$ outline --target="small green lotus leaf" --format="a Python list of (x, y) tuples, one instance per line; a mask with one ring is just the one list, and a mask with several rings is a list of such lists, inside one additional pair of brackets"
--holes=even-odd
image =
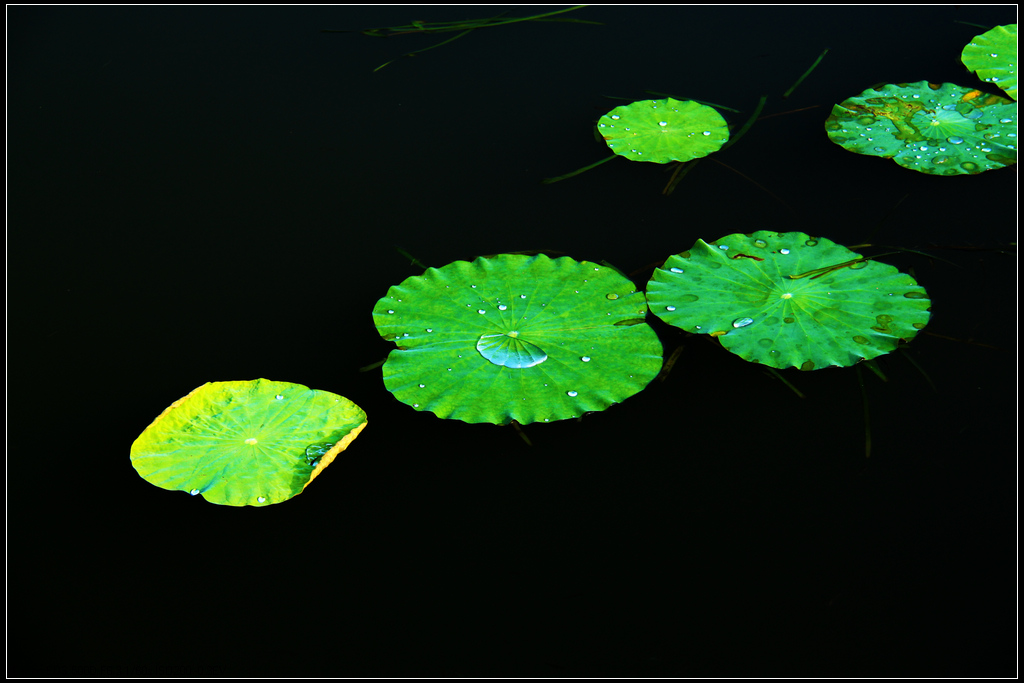
[(729, 130), (726, 121), (714, 108), (691, 101), (680, 101), (670, 98), (663, 100), (647, 100), (617, 107), (600, 119), (597, 125), (598, 131), (612, 151), (631, 160), (664, 163), (689, 160), (706, 156), (720, 149), (729, 140)]
[(264, 506), (284, 501), (301, 493), (367, 425), (366, 413), (348, 399), (326, 391), (313, 390), (298, 384), (260, 379), (249, 381), (210, 382), (176, 401), (151, 423), (131, 446), (131, 462), (140, 475), (149, 482), (164, 489), (185, 491), (217, 504), (237, 506)]
[(373, 320), (382, 337), (397, 344), (383, 367), (384, 386), (399, 400), (418, 410), (471, 423), (509, 424), (554, 421), (604, 409), (642, 390), (660, 371), (663, 348), (652, 328), (644, 322), (646, 308), (643, 293), (613, 268), (570, 259), (506, 254), (434, 267), (391, 288), (373, 309)]
[(867, 259), (826, 239), (797, 232), (785, 233), (761, 231), (750, 234), (731, 234), (709, 244), (699, 239), (691, 250), (669, 257), (647, 285), (650, 309), (667, 323), (690, 332), (717, 335), (722, 346), (746, 360), (779, 368), (819, 369), (830, 366), (846, 366), (893, 351), (901, 340), (910, 340), (928, 323), (930, 302), (924, 288), (892, 266)]
[(1017, 54), (1017, 24), (998, 26), (976, 37), (963, 50), (961, 60), (969, 70), (974, 71), (981, 80), (992, 83), (1002, 89), (1014, 100), (1018, 100), (1016, 68)]
[(889, 85), (870, 89), (835, 106), (825, 125), (828, 136), (833, 142), (855, 153), (892, 158), (901, 166), (924, 173), (938, 175), (974, 174), (1016, 163), (1017, 106), (1007, 99), (951, 84), (937, 85), (922, 81), (917, 83)]

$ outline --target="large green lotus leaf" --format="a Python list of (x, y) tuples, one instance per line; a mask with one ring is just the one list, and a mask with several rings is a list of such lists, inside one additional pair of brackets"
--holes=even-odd
[(705, 156), (720, 149), (729, 140), (729, 130), (726, 121), (714, 108), (691, 101), (680, 101), (670, 98), (663, 100), (647, 100), (617, 107), (599, 119), (598, 131), (614, 153), (632, 160), (660, 163), (689, 160)]
[(937, 85), (922, 81), (917, 83), (892, 85), (869, 89), (835, 106), (825, 125), (829, 138), (851, 152), (894, 159), (901, 166), (927, 174), (944, 175), (974, 174), (1016, 163), (1017, 106), (1007, 99), (951, 84)]
[(826, 239), (797, 232), (783, 233), (761, 231), (750, 234), (732, 234), (709, 244), (699, 239), (691, 250), (669, 257), (648, 284), (648, 301), (652, 312), (670, 324), (690, 332), (716, 335), (723, 347), (747, 360), (779, 368), (819, 369), (830, 366), (846, 366), (893, 351), (900, 340), (910, 340), (928, 323), (930, 302), (925, 291), (910, 276), (889, 265), (860, 259), (857, 254)]
[(975, 72), (980, 79), (994, 84), (1006, 92), (1013, 100), (1017, 100), (1017, 86), (1016, 65), (1018, 48), (1017, 43), (1017, 24), (997, 26), (983, 34), (976, 36), (963, 50), (961, 60), (968, 69)]
[(344, 397), (292, 383), (259, 379), (251, 381), (210, 382), (175, 402), (153, 421), (131, 446), (131, 462), (140, 475), (149, 482), (164, 489), (185, 491), (217, 504), (237, 506), (262, 506), (278, 503), (300, 494), (368, 424), (364, 411)]
[(660, 372), (662, 347), (654, 331), (644, 321), (646, 310), (643, 293), (614, 269), (564, 257), (502, 255), (430, 269), (391, 288), (373, 309), (373, 320), (382, 337), (399, 345), (391, 352), (383, 368), (385, 387), (398, 399), (416, 409), (471, 423), (545, 422), (574, 417), (589, 411), (600, 411), (642, 390)]

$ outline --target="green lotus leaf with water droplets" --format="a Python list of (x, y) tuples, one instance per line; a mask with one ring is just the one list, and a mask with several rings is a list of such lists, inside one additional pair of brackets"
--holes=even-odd
[(691, 101), (681, 101), (670, 98), (663, 100), (645, 100), (618, 107), (600, 118), (596, 127), (612, 151), (631, 160), (664, 163), (689, 160), (706, 156), (720, 149), (729, 140), (729, 130), (726, 121), (714, 108)]
[(644, 321), (646, 307), (643, 293), (614, 269), (565, 257), (503, 255), (434, 267), (391, 288), (373, 309), (373, 320), (383, 339), (397, 343), (383, 367), (384, 386), (399, 400), (418, 410), (471, 423), (522, 424), (565, 419), (604, 409), (642, 390), (660, 371), (663, 350), (655, 333)]
[(1008, 99), (951, 84), (937, 85), (922, 81), (917, 83), (890, 85), (870, 89), (835, 106), (825, 125), (828, 136), (835, 143), (852, 152), (894, 159), (901, 166), (927, 174), (940, 175), (975, 174), (1016, 163), (1017, 106)]
[(669, 257), (649, 282), (647, 294), (651, 311), (669, 324), (690, 332), (716, 335), (722, 346), (746, 360), (780, 368), (819, 369), (830, 366), (846, 366), (893, 351), (899, 342), (911, 340), (929, 321), (930, 300), (922, 287), (895, 267), (871, 260), (861, 260), (861, 256), (826, 239), (797, 232), (783, 233), (761, 231), (750, 234), (732, 234), (710, 243), (699, 240), (691, 250)]
[(992, 83), (1002, 89), (1014, 100), (1018, 100), (1016, 66), (1018, 48), (1017, 43), (1017, 24), (998, 26), (976, 37), (963, 49), (961, 60), (969, 70), (974, 71), (981, 80)]
[(367, 425), (366, 413), (348, 399), (326, 391), (313, 390), (298, 384), (259, 379), (251, 381), (210, 382), (176, 401), (151, 423), (131, 446), (131, 462), (140, 475), (155, 486), (202, 496), (211, 503), (235, 506), (266, 506), (298, 496)]

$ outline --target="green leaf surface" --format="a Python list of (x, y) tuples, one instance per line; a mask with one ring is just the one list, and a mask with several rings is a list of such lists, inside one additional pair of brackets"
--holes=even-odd
[(1018, 53), (1017, 36), (1017, 24), (1003, 26), (997, 26), (983, 34), (977, 36), (963, 49), (961, 59), (964, 64), (969, 70), (974, 71), (981, 80), (992, 83), (1003, 90), (1014, 100), (1018, 100), (1016, 66)]
[(1007, 99), (951, 84), (937, 85), (922, 81), (917, 83), (889, 85), (870, 89), (835, 106), (825, 125), (828, 136), (835, 143), (852, 152), (894, 159), (901, 166), (927, 174), (940, 175), (975, 174), (1016, 163), (1017, 106)]
[(691, 250), (669, 257), (648, 284), (648, 302), (652, 312), (669, 324), (690, 332), (716, 335), (723, 347), (747, 360), (777, 368), (819, 369), (830, 366), (846, 366), (893, 351), (901, 340), (910, 340), (928, 323), (930, 303), (926, 293), (911, 276), (899, 272), (895, 267), (867, 259), (826, 239), (797, 232), (785, 233), (761, 231), (750, 234), (731, 234), (709, 244), (699, 239)]
[(612, 151), (631, 160), (664, 163), (689, 160), (706, 156), (720, 149), (729, 139), (728, 124), (714, 108), (691, 101), (681, 101), (668, 98), (664, 100), (645, 100), (618, 107), (600, 118), (597, 125), (598, 131)]
[(259, 379), (251, 381), (210, 382), (175, 402), (151, 423), (131, 446), (131, 462), (140, 475), (149, 482), (164, 489), (185, 491), (217, 504), (237, 506), (266, 506), (297, 496), (367, 426), (366, 413), (348, 399), (326, 391), (312, 390), (298, 384)]
[(642, 390), (660, 371), (662, 347), (655, 333), (644, 321), (646, 309), (643, 293), (613, 268), (563, 257), (502, 255), (430, 269), (391, 288), (373, 309), (373, 320), (382, 337), (397, 344), (383, 367), (384, 386), (399, 400), (418, 410), (471, 423), (547, 422), (575, 417), (589, 411), (600, 411)]

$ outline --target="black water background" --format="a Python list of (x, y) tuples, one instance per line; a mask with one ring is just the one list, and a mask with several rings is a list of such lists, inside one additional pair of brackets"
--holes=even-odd
[[(573, 15), (605, 26), (527, 23), (480, 32), (372, 74), (373, 67), (435, 39), (411, 36), (385, 40), (319, 31), (495, 15), (495, 8), (8, 8), (8, 675), (434, 676), (1005, 676), (1015, 674), (1016, 262), (1016, 168), (956, 179), (926, 176), (839, 149), (822, 132), (831, 105), (880, 82), (977, 82), (959, 63), (959, 49), (986, 25), (1015, 22), (1014, 7), (588, 8)], [(855, 369), (787, 374), (807, 399), (711, 343), (658, 327), (667, 348), (687, 344), (670, 377), (602, 415), (527, 429), (532, 449), (510, 429), (440, 420), (394, 401), (376, 374), (356, 372), (390, 350), (374, 331), (369, 311), (390, 285), (419, 272), (394, 250), (400, 246), (431, 266), (507, 250), (552, 249), (633, 271), (706, 238), (761, 229), (809, 232), (846, 245), (874, 240), (933, 251), (954, 264), (908, 255), (883, 259), (913, 273), (934, 299), (929, 330), (910, 347), (938, 390), (901, 356), (881, 360), (888, 382), (863, 372), (871, 407), (873, 454), (865, 459), (861, 394)], [(130, 443), (166, 405), (207, 381), (260, 377), (296, 382), (349, 396), (369, 414), (369, 428), (304, 496), (264, 510), (222, 508), (147, 485), (127, 461)], [(761, 121), (720, 159), (768, 188), (791, 208), (719, 165), (705, 161), (666, 199), (663, 168), (619, 160), (552, 187), (537, 183), (605, 156), (590, 126), (621, 98), (644, 99), (644, 88), (693, 97), (750, 112), (764, 93), (767, 114), (818, 107)], [(827, 46), (831, 53), (788, 101), (779, 97)]]

